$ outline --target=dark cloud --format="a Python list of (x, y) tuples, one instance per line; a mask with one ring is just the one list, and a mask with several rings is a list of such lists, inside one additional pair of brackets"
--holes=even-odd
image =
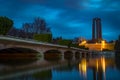
[[(72, 38), (82, 36), (88, 39), (91, 39), (91, 35), (92, 19), (95, 17), (100, 17), (102, 21), (103, 38), (106, 39), (117, 39), (117, 38), (120, 33), (120, 11), (119, 3), (120, 5), (120, 0), (0, 0), (0, 15), (3, 16), (7, 16), (13, 19), (16, 27), (21, 27), (23, 22), (32, 22), (35, 17), (41, 17), (45, 19), (47, 23), (48, 26), (51, 27), (53, 34), (53, 36), (62, 36), (65, 38)], [(109, 36), (111, 35), (116, 35), (113, 37)]]

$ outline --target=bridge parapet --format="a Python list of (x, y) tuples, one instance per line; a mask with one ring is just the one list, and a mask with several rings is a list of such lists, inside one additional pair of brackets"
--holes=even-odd
[(73, 53), (78, 52), (83, 52), (81, 51), (88, 52), (89, 52), (89, 50), (81, 49), (73, 47), (68, 48), (68, 46), (65, 46), (54, 44), (43, 42), (39, 42), (34, 40), (22, 39), (10, 37), (0, 36), (0, 49), (10, 48), (14, 47), (29, 48), (37, 51), (41, 53), (42, 54), (47, 51), (50, 50), (58, 50), (63, 53), (66, 51), (72, 51)]
[[(21, 42), (30, 44), (41, 45), (45, 46), (43, 45), (47, 46), (61, 48), (67, 48), (68, 50), (68, 46), (65, 46), (54, 44), (43, 42), (42, 42), (38, 41), (40, 42), (30, 39), (25, 40), (27, 39), (15, 38), (11, 37), (13, 38), (9, 37), (0, 36), (0, 40), (4, 40), (5, 42), (5, 40), (9, 42), (15, 42), (20, 43)], [(88, 50), (76, 48), (75, 47), (71, 47), (70, 49), (82, 51), (88, 51)]]

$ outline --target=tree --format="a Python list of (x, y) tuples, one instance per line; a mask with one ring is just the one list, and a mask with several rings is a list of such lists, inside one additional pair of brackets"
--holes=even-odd
[(7, 17), (2, 17), (1, 15), (0, 20), (0, 34), (5, 35), (6, 35), (8, 31), (12, 28), (13, 24), (13, 21)]
[(8, 31), (7, 35), (17, 37), (17, 35), (18, 29), (17, 29), (14, 27), (13, 27)]
[(30, 33), (32, 37), (34, 35), (32, 34), (33, 32), (32, 24), (30, 23), (24, 23), (22, 27), (22, 31), (24, 31), (26, 39), (27, 38), (31, 37), (30, 36)]
[(7, 35), (17, 37), (25, 38), (26, 36), (25, 37), (25, 32), (23, 30), (15, 28), (16, 27), (12, 27), (7, 34)]
[(32, 23), (24, 23), (22, 27), (22, 29), (25, 33), (26, 38), (32, 37), (31, 38), (35, 36), (33, 35), (44, 34), (51, 34), (50, 28), (48, 28), (46, 27), (46, 23), (44, 19), (37, 17), (37, 19), (36, 17)]
[(45, 42), (49, 42), (49, 44), (52, 40), (52, 34), (35, 34), (34, 37), (35, 40)]
[(40, 34), (43, 33), (41, 34), (45, 33), (45, 34), (52, 31), (49, 30), (51, 29), (46, 27), (46, 23), (44, 19), (37, 17), (36, 19), (35, 17), (32, 27), (33, 25), (32, 29), (33, 27), (33, 32), (36, 34)]
[(71, 40), (63, 39), (59, 40), (58, 43), (60, 45), (64, 45), (69, 47), (70, 49), (71, 44)]

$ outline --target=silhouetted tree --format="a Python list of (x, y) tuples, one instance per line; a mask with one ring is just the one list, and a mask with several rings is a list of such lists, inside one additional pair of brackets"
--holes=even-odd
[(15, 28), (16, 27), (12, 27), (7, 34), (7, 35), (17, 37), (25, 38), (26, 36), (25, 37), (25, 32), (23, 30)]
[(31, 23), (24, 23), (22, 27), (23, 32), (25, 33), (25, 37), (28, 38), (30, 38), (30, 33), (31, 35), (31, 37), (32, 35), (33, 37), (32, 32), (33, 34), (32, 27)]
[(1, 15), (0, 20), (0, 34), (5, 35), (6, 35), (9, 30), (10, 30), (13, 25), (13, 21), (7, 17), (2, 17)]
[(46, 24), (45, 20), (44, 20), (41, 18), (38, 17), (34, 19), (33, 23), (24, 23), (22, 27), (22, 29), (25, 33), (26, 38), (32, 37), (31, 38), (35, 35), (38, 34), (44, 34), (48, 33), (46, 34), (51, 33), (50, 28), (48, 28), (47, 29)]
[(49, 27), (48, 29), (47, 27), (46, 32), (51, 32)]
[[(41, 39), (44, 40), (45, 39), (46, 40), (47, 39), (49, 40), (50, 43), (51, 39), (53, 38), (51, 38), (52, 35), (49, 27), (48, 29), (46, 26), (45, 20), (42, 19), (38, 17), (39, 18), (34, 18), (36, 19), (32, 22), (34, 23), (25, 23), (23, 24), (21, 29), (18, 29), (14, 27), (11, 28), (7, 34), (8, 35), (17, 37), (26, 38), (30, 38), (31, 39), (32, 38), (33, 40), (34, 36), (39, 35), (40, 38), (40, 36), (43, 37), (43, 34), (45, 36), (44, 39)], [(35, 39), (39, 39), (37, 38), (35, 37)], [(49, 39), (48, 38), (50, 38), (50, 40)], [(48, 36), (49, 35), (51, 36)]]
[(8, 31), (7, 35), (12, 36), (16, 36), (18, 31), (15, 27), (13, 27)]
[(34, 33), (37, 34), (43, 33), (50, 32), (50, 28), (48, 28), (47, 29), (46, 24), (45, 20), (44, 20), (41, 18), (37, 17), (37, 19), (36, 17), (33, 23), (34, 28), (33, 26), (34, 30)]

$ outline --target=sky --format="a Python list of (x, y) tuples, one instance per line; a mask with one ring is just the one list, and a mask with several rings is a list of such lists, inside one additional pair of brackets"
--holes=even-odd
[(92, 35), (92, 19), (96, 17), (102, 18), (101, 19), (102, 27), (102, 31), (103, 39), (108, 40), (114, 40), (118, 39), (118, 35), (120, 34), (120, 10), (119, 3), (120, 5), (120, 0), (0, 0), (0, 16), (6, 16), (13, 20), (14, 22), (14, 27), (20, 28), (21, 26), (22, 28), (22, 24), (28, 22), (33, 22), (33, 21), (35, 17), (39, 17), (45, 19), (46, 23), (47, 23), (47, 27), (50, 27), (53, 35), (53, 37), (58, 37), (62, 36), (64, 38), (68, 39), (72, 39), (76, 37), (83, 37), (86, 39), (91, 39)]

